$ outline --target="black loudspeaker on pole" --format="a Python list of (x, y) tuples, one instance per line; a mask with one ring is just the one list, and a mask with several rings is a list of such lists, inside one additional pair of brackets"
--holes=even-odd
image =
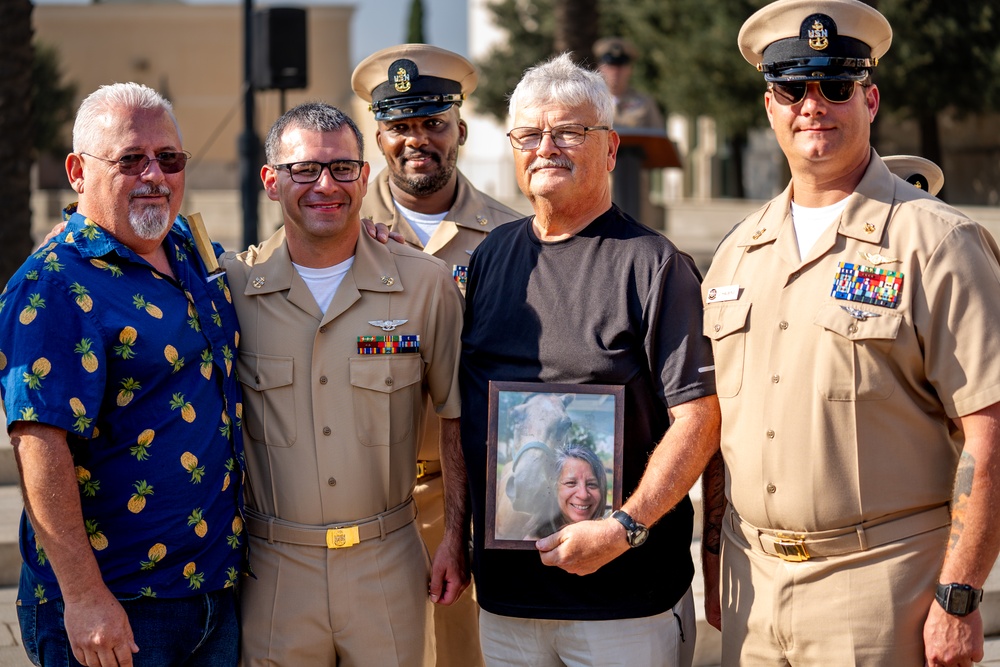
[(292, 7), (269, 7), (258, 9), (254, 15), (254, 51), (252, 76), (254, 85), (258, 90), (273, 90), (302, 89), (307, 87), (307, 22), (305, 9)]

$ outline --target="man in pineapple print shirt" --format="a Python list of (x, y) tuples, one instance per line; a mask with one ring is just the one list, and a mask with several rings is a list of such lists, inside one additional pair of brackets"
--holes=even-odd
[(240, 508), (243, 471), (240, 392), (233, 365), (240, 332), (224, 275), (209, 279), (188, 232), (175, 222), (183, 195), (186, 158), (169, 102), (147, 87), (131, 83), (102, 87), (83, 101), (74, 126), (73, 151), (66, 159), (67, 174), (80, 202), (66, 210), (67, 228), (25, 261), (0, 297), (0, 387), (25, 499), (20, 535), (23, 563), (17, 604), (24, 648), (36, 665), (236, 665), (238, 656), (238, 629), (234, 585), (246, 566), (246, 540)]

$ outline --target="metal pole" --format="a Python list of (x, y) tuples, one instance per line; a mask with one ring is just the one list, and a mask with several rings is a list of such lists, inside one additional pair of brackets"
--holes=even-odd
[(253, 57), (253, 27), (252, 0), (243, 0), (244, 51), (244, 129), (239, 139), (240, 164), (239, 168), (243, 217), (243, 232), (242, 249), (258, 243), (258, 194), (260, 185), (258, 176), (260, 144), (255, 127), (254, 88), (252, 79)]

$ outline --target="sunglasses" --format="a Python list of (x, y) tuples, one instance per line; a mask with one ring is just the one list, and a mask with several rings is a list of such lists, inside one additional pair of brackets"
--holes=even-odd
[(137, 176), (143, 174), (151, 161), (158, 162), (160, 170), (165, 174), (174, 174), (183, 171), (190, 156), (186, 151), (175, 152), (168, 151), (158, 153), (153, 157), (149, 157), (144, 154), (126, 154), (116, 160), (102, 157), (83, 152), (79, 154), (94, 158), (110, 164), (116, 164), (121, 174), (129, 176)]
[(816, 83), (823, 97), (829, 102), (836, 104), (846, 103), (853, 97), (857, 82), (851, 81), (823, 80), (825, 81), (801, 82), (771, 82), (767, 85), (777, 101), (786, 105), (793, 105), (802, 101), (807, 93), (809, 83)]

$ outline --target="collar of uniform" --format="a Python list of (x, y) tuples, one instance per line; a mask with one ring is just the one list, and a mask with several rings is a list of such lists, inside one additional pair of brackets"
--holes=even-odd
[(874, 149), (871, 149), (869, 164), (862, 179), (851, 196), (842, 215), (839, 230), (839, 234), (864, 242), (881, 244), (884, 231), (890, 217), (895, 191), (895, 183), (891, 173)]
[(282, 227), (259, 246), (250, 250), (256, 254), (248, 276), (244, 292), (245, 296), (254, 296), (287, 290), (291, 287), (294, 270), (288, 251), (284, 227)]
[(783, 193), (766, 204), (759, 210), (749, 215), (741, 225), (740, 236), (738, 247), (752, 247), (759, 246), (774, 242), (778, 236), (784, 220), (790, 211), (791, 191), (791, 184), (789, 184)]
[(354, 262), (351, 268), (357, 289), (379, 292), (394, 292), (403, 291), (403, 284), (396, 264), (394, 255), (390, 249), (389, 244), (383, 244), (372, 238), (362, 229), (356, 248)]

